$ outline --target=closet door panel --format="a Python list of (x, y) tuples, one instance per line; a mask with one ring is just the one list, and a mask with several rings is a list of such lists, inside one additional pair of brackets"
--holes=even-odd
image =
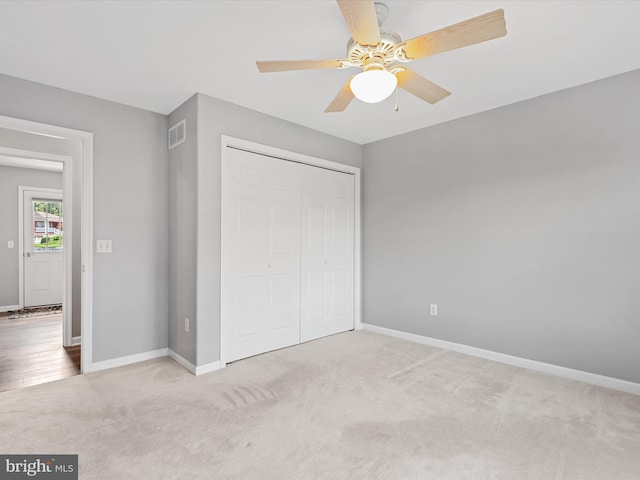
[(306, 284), (304, 293), (306, 300), (303, 305), (304, 316), (307, 322), (313, 325), (320, 323), (324, 320), (324, 313), (326, 293), (325, 271), (307, 271), (305, 274)]
[(300, 261), (300, 182), (298, 165), (247, 152), (231, 149), (225, 154), (223, 197), (223, 251), (225, 266), (225, 306), (224, 310), (226, 361), (231, 361), (299, 343)]
[(267, 209), (265, 217), (268, 223), (266, 235), (267, 247), (267, 264), (266, 275), (268, 283), (268, 292), (265, 327), (267, 348), (262, 351), (268, 351), (296, 344), (300, 342), (300, 278), (299, 274), (300, 264), (300, 166), (292, 162), (256, 155), (268, 165), (267, 176), (268, 189), (265, 198)]
[[(253, 276), (255, 277), (238, 277), (235, 281), (235, 307), (237, 314), (237, 337), (245, 339), (248, 337), (254, 337), (260, 334), (260, 308), (264, 303), (263, 282), (261, 277)], [(254, 302), (249, 302), (243, 301), (248, 298), (253, 298)]]
[(330, 299), (326, 308), (326, 321), (330, 334), (346, 331), (354, 328), (354, 307), (353, 303), (354, 295), (354, 176), (332, 171), (326, 171), (327, 183), (327, 195), (326, 200), (330, 225), (326, 266), (329, 285), (327, 289)]
[(353, 290), (354, 248), (354, 176), (346, 174), (312, 167), (304, 167), (302, 173), (302, 214), (301, 289), (301, 340), (306, 341), (352, 329), (354, 325)]
[(330, 272), (330, 280), (329, 282), (331, 294), (331, 301), (329, 315), (332, 317), (341, 317), (347, 315), (349, 311), (349, 300), (348, 295), (350, 290), (349, 283), (352, 279), (351, 279), (348, 271), (344, 270), (334, 270)]
[(269, 279), (269, 300), (271, 324), (271, 332), (277, 332), (284, 329), (291, 329), (299, 320), (298, 308), (299, 302), (299, 290), (295, 285), (298, 280), (297, 275), (271, 275)]

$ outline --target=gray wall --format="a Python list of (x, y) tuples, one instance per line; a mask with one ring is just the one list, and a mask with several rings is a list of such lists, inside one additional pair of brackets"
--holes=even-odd
[(72, 235), (72, 327), (72, 336), (77, 337), (81, 335), (81, 225), (82, 189), (82, 171), (81, 167), (82, 153), (82, 145), (80, 141), (63, 139), (0, 128), (0, 145), (6, 147), (29, 151), (51, 153), (71, 157), (74, 168), (72, 168), (73, 212), (72, 222), (70, 222), (68, 213), (65, 225), (66, 236)]
[(94, 136), (94, 239), (113, 239), (113, 254), (94, 254), (93, 361), (100, 361), (167, 347), (168, 291), (168, 155), (166, 145), (167, 116), (7, 76), (0, 74), (0, 115), (18, 118), (92, 132)]
[[(640, 301), (640, 122), (639, 70), (367, 145), (364, 149), (364, 322), (640, 383)], [(429, 317), (429, 303), (438, 303), (439, 316)]]
[[(37, 170), (33, 169), (9, 167), (0, 165), (0, 295), (0, 306), (10, 306), (19, 304), (19, 297), (18, 293), (19, 285), (18, 277), (19, 269), (19, 260), (18, 230), (19, 225), (18, 210), (18, 196), (19, 186), (29, 186), (62, 189), (62, 173), (58, 172)], [(7, 241), (14, 241), (14, 249), (7, 248)]]
[[(186, 119), (186, 141), (169, 151), (169, 248), (170, 252), (169, 305), (169, 348), (182, 356), (192, 364), (196, 365), (196, 339), (197, 335), (196, 304), (197, 232), (198, 228), (197, 219), (197, 98), (195, 95), (186, 102), (169, 116), (169, 125), (172, 126), (181, 121)], [(189, 333), (184, 331), (184, 318), (190, 319)]]
[[(220, 248), (221, 220), (220, 199), (221, 177), (221, 134), (227, 135), (329, 160), (360, 167), (362, 160), (362, 146), (217, 99), (199, 94), (196, 96), (197, 124), (197, 163), (196, 184), (184, 185), (185, 191), (197, 192), (197, 204), (194, 209), (191, 193), (183, 194), (184, 203), (176, 216), (188, 216), (197, 210), (197, 224), (194, 232), (180, 232), (184, 236), (197, 235), (196, 282), (196, 303), (197, 329), (191, 332), (196, 340), (196, 350), (192, 350), (192, 342), (184, 343), (190, 349), (177, 352), (189, 361), (195, 358), (195, 365), (204, 365), (219, 360), (220, 298)], [(172, 124), (187, 116), (191, 118), (193, 114), (193, 97), (180, 115), (171, 114)], [(184, 314), (178, 310), (176, 318), (170, 318), (171, 329), (183, 329)], [(192, 145), (187, 145), (185, 157), (190, 164), (193, 160)], [(192, 165), (183, 178), (193, 179)], [(185, 313), (194, 310), (183, 303)], [(182, 295), (193, 300), (189, 292), (183, 291)], [(178, 295), (178, 289), (173, 288), (170, 296)], [(194, 260), (188, 257), (187, 262), (190, 266)]]

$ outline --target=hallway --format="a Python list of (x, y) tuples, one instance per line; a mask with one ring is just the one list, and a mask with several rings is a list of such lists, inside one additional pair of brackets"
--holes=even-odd
[(40, 384), (69, 377), (80, 373), (80, 358), (81, 346), (75, 346), (66, 348), (62, 347), (62, 313), (11, 319), (7, 313), (1, 313), (0, 318), (0, 392), (27, 386)]

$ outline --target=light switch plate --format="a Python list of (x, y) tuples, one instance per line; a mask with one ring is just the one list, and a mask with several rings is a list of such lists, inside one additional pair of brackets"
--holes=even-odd
[(110, 240), (97, 240), (96, 243), (96, 253), (112, 253), (112, 241)]
[(14, 248), (14, 241), (10, 241), (10, 239), (7, 243), (7, 248)]

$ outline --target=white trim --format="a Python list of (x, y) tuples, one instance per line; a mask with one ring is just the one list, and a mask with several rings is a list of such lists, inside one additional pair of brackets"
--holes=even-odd
[(76, 139), (83, 140), (89, 136), (94, 135), (88, 132), (47, 124), (11, 117), (4, 116), (0, 115), (0, 127), (10, 129), (21, 131), (26, 133), (30, 133), (47, 136), (60, 139)]
[[(66, 225), (66, 231), (71, 233), (64, 241), (64, 247), (63, 251), (64, 259), (64, 283), (63, 318), (63, 346), (71, 346), (73, 326), (73, 254), (76, 247), (73, 239), (77, 228), (72, 218), (77, 215), (74, 208), (73, 175), (74, 168), (72, 158), (70, 157), (63, 163), (63, 206), (64, 210), (63, 214), (69, 218), (64, 221)], [(80, 285), (80, 292), (82, 288)]]
[(226, 304), (225, 300), (226, 294), (225, 290), (226, 266), (226, 261), (223, 253), (226, 248), (226, 244), (224, 232), (224, 223), (225, 219), (224, 213), (225, 181), (225, 149), (230, 139), (223, 135), (221, 137), (221, 145), (220, 200), (220, 259), (220, 306), (219, 355), (221, 368), (225, 368), (227, 355), (226, 352), (226, 324), (224, 320), (226, 316)]
[(361, 265), (362, 259), (361, 220), (361, 175), (359, 167), (354, 174), (354, 198), (355, 202), (354, 209), (354, 330), (362, 330), (361, 282), (362, 269)]
[(170, 358), (183, 367), (191, 373), (195, 375), (196, 373), (196, 366), (177, 353), (170, 349), (168, 349), (168, 357)]
[(92, 363), (91, 367), (91, 371), (94, 372), (132, 364), (157, 358), (168, 356), (168, 348), (164, 348), (156, 350), (141, 353)]
[(24, 260), (23, 262), (24, 254), (24, 228), (23, 224), (24, 212), (24, 193), (22, 190), (23, 186), (19, 186), (18, 197), (18, 268), (19, 266), (18, 275), (18, 308), (22, 310), (24, 299)]
[(368, 324), (363, 324), (364, 330), (405, 340), (461, 353), (510, 365), (549, 374), (565, 378), (633, 394), (640, 395), (640, 384), (624, 380), (587, 372), (505, 354), (456, 343)]
[(81, 320), (81, 329), (84, 340), (81, 355), (81, 369), (83, 373), (90, 371), (92, 366), (92, 356), (93, 290), (93, 162), (93, 133), (57, 126), (4, 116), (0, 116), (0, 128), (6, 128), (31, 133), (72, 140), (82, 141), (83, 153), (80, 167), (83, 173), (81, 223), (81, 262), (82, 266), (81, 287), (81, 303), (82, 307)]
[(9, 305), (5, 306), (0, 306), (0, 312), (5, 312), (9, 311), (18, 310), (21, 308), (20, 305)]
[(82, 275), (81, 286), (82, 290), (81, 301), (81, 335), (82, 339), (81, 360), (81, 368), (83, 373), (90, 372), (92, 367), (93, 325), (93, 133), (83, 139), (83, 162), (82, 166), (83, 178), (82, 182), (83, 188), (83, 196), (81, 204), (81, 251)]
[(197, 376), (204, 374), (221, 369), (221, 364), (219, 361), (215, 361), (204, 365), (198, 366), (196, 367), (195, 374)]
[(177, 353), (170, 349), (168, 349), (168, 356), (191, 373), (197, 376), (221, 369), (221, 365), (219, 361), (217, 361), (204, 365), (200, 366), (196, 366)]
[(59, 162), (53, 162), (36, 159), (22, 158), (11, 157), (11, 156), (0, 155), (0, 166), (31, 169), (48, 171), (61, 172), (63, 171), (63, 165)]
[[(259, 154), (271, 156), (282, 159), (346, 173), (354, 175), (354, 244), (355, 249), (354, 254), (354, 330), (362, 330), (361, 285), (361, 265), (362, 251), (361, 238), (361, 168), (285, 150), (221, 134), (221, 183), (224, 179), (224, 161), (226, 148), (231, 147)], [(221, 255), (221, 300), (220, 323), (220, 368), (224, 368), (226, 364), (225, 331), (224, 321), (225, 315), (224, 289), (225, 263), (224, 255)], [(221, 225), (225, 226), (225, 220), (221, 217)], [(222, 244), (220, 252), (224, 251)], [(225, 186), (221, 185), (221, 192)]]
[(83, 338), (80, 336), (76, 336), (71, 338), (71, 346), (78, 346), (82, 344), (81, 339)]

